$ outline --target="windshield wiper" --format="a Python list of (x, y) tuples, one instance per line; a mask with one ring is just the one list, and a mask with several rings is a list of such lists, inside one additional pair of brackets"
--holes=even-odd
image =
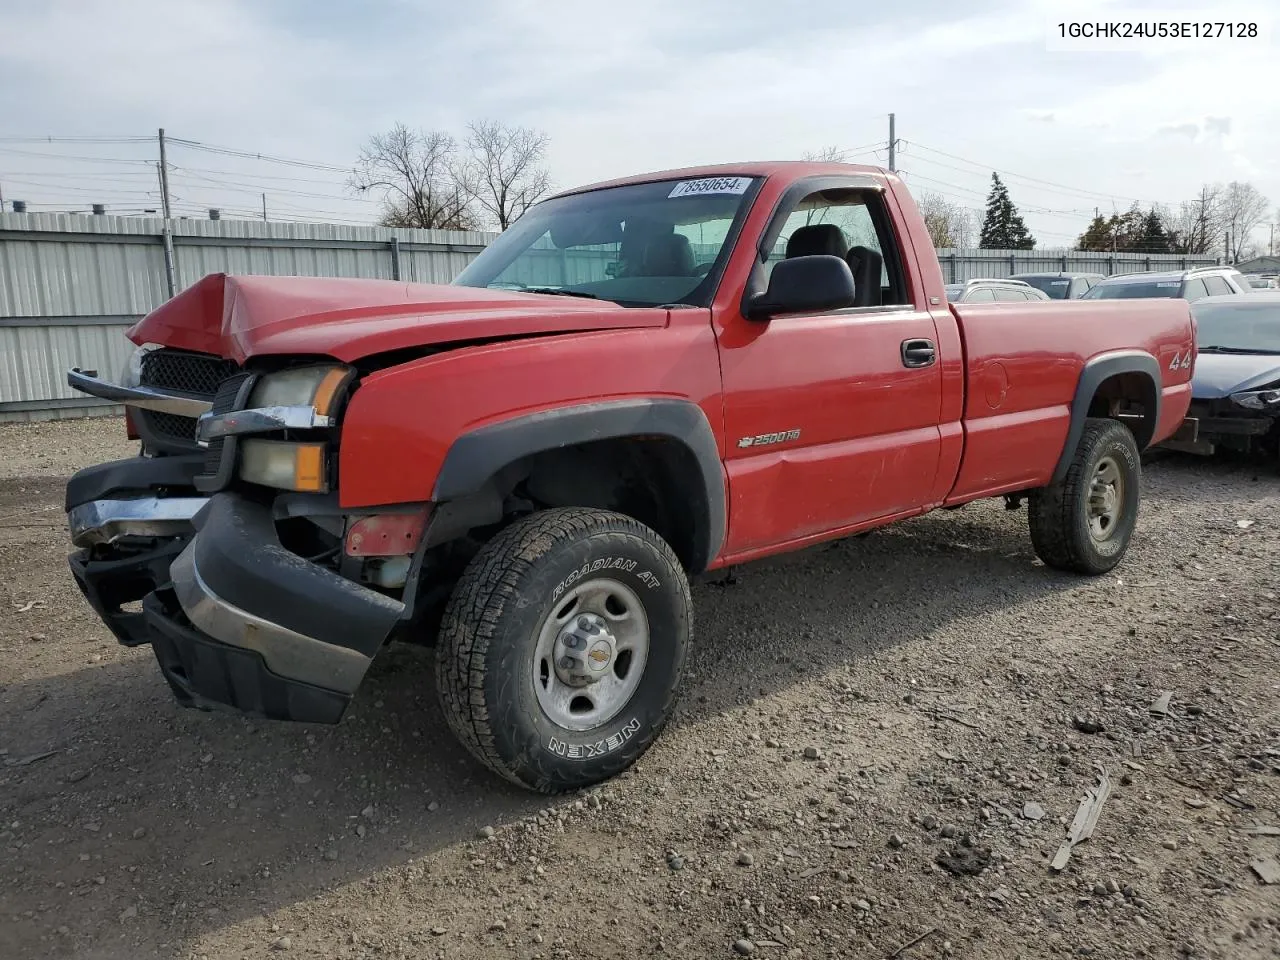
[(1275, 355), (1280, 355), (1280, 350), (1274, 350), (1259, 348), (1236, 347), (1216, 345), (1198, 347), (1198, 353), (1221, 354)]
[(550, 295), (567, 296), (592, 299), (602, 299), (594, 294), (586, 292), (561, 288), (543, 287), (534, 287), (525, 287), (521, 292)]

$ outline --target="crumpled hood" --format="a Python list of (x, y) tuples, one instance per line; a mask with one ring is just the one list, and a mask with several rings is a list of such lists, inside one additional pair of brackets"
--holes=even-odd
[(454, 342), (551, 333), (665, 326), (668, 312), (660, 308), (625, 308), (603, 301), (445, 285), (413, 284), (382, 280), (247, 276), (210, 275), (147, 315), (127, 332), (134, 343), (156, 342), (171, 347), (230, 357), (241, 363), (254, 355), (323, 355), (350, 362), (375, 353)]
[(1193, 381), (1193, 398), (1205, 400), (1220, 399), (1240, 391), (1263, 388), (1280, 380), (1280, 356), (1247, 354), (1209, 354), (1199, 353), (1196, 358)]

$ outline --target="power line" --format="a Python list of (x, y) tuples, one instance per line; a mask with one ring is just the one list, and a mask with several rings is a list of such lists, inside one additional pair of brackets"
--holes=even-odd
[(155, 137), (64, 137), (48, 136), (30, 137), (0, 136), (0, 142), (7, 143), (33, 144), (44, 143), (93, 143), (116, 144), (153, 141)]
[(264, 187), (259, 184), (249, 184), (223, 180), (191, 172), (190, 168), (179, 167), (171, 164), (171, 169), (181, 175), (225, 188), (234, 192), (259, 194), (265, 190), (274, 195), (281, 194), (323, 199), (340, 200), (348, 199), (353, 202), (368, 203), (378, 203), (372, 199), (361, 197), (346, 198), (335, 194), (292, 190), (284, 187)]
[[(1073, 211), (1063, 211), (1047, 208), (1021, 204), (1018, 209), (1028, 212), (1074, 220), (1077, 220), (1086, 215)], [(908, 174), (915, 179), (948, 187), (952, 189), (972, 194), (976, 197), (985, 199), (985, 194), (980, 191), (934, 179), (914, 171), (908, 171), (904, 169), (901, 173)]]
[(1070, 193), (1112, 200), (1120, 199), (1132, 202), (1142, 202), (1137, 198), (1083, 189), (1020, 174), (933, 148), (915, 141), (902, 141), (917, 148), (989, 171), (1000, 173), (1008, 178), (1019, 179), (1064, 190)]
[(145, 164), (152, 164), (152, 160), (111, 157), (89, 156), (48, 153), (15, 149), (7, 147), (0, 147), (0, 153), (50, 159), (73, 161), (88, 161), (106, 163)]
[(170, 137), (167, 142), (215, 154), (251, 159), (309, 169), (348, 173), (352, 168), (287, 158), (277, 157), (271, 155), (208, 144), (196, 141)]

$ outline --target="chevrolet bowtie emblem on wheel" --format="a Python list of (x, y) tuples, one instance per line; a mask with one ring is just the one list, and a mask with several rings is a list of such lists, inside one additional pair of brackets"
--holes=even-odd
[(787, 442), (799, 439), (801, 432), (799, 428), (786, 431), (741, 438), (738, 442), (738, 447), (743, 448)]

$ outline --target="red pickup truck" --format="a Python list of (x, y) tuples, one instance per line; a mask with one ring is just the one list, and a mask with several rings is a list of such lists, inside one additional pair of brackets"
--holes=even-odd
[(86, 597), (124, 645), (150, 644), (179, 701), (199, 707), (224, 705), (271, 718), (338, 722), (380, 647), (394, 639), (436, 644), (438, 688), (449, 724), (479, 760), (514, 782), (548, 793), (599, 782), (631, 765), (660, 732), (672, 709), (693, 626), (688, 577), (988, 496), (1027, 503), (1032, 546), (1048, 566), (1093, 575), (1113, 568), (1128, 548), (1140, 501), (1140, 450), (1173, 434), (1187, 413), (1195, 346), (1190, 308), (1181, 300), (950, 305), (924, 222), (900, 179), (879, 169), (837, 164), (755, 163), (658, 173), (572, 190), (534, 206), (447, 286), (359, 280), (209, 276), (145, 317), (128, 334), (139, 348), (119, 384), (73, 369), (72, 386), (125, 404), (140, 456), (83, 470), (67, 483), (72, 570)]

